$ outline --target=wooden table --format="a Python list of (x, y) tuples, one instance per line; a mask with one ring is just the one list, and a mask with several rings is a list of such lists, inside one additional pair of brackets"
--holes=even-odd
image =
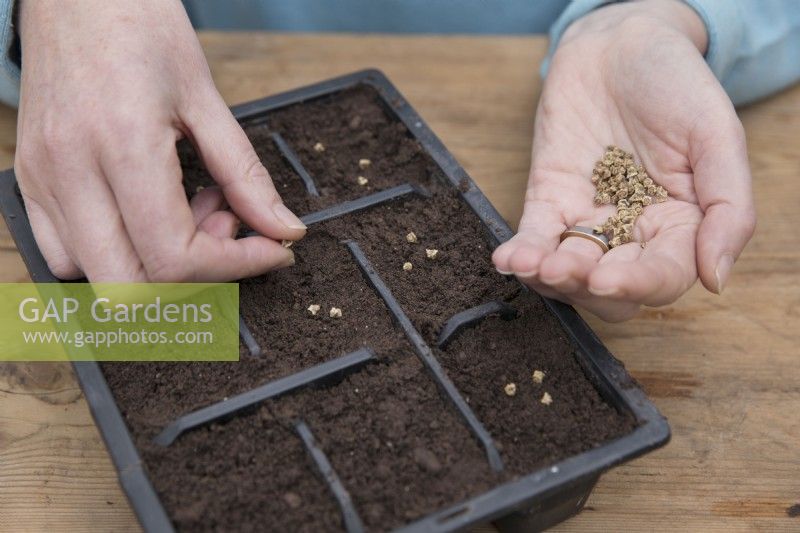
[[(588, 316), (597, 333), (643, 385), (671, 423), (674, 438), (667, 447), (604, 475), (582, 514), (557, 528), (563, 531), (680, 530), (800, 530), (800, 517), (790, 517), (789, 508), (800, 501), (800, 212), (800, 86), (740, 112), (748, 135), (760, 221), (756, 236), (736, 266), (729, 286), (720, 298), (696, 286), (676, 305), (648, 310), (626, 324), (605, 324)], [(542, 37), (413, 37), (247, 34), (208, 33), (201, 38), (221, 93), (232, 104), (366, 67), (379, 67), (394, 81), (509, 221), (517, 222), (528, 171), (530, 138), (540, 80), (536, 71), (547, 44)], [(114, 470), (68, 365), (1, 365), (0, 370), (0, 531), (136, 530), (137, 524), (116, 481)], [(0, 281), (22, 281), (28, 277), (4, 226), (0, 235)], [(15, 112), (2, 107), (0, 111), (0, 165), (12, 165)]]

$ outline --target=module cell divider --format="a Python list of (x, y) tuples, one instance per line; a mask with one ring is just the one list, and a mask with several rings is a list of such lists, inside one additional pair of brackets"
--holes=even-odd
[(437, 347), (441, 349), (445, 348), (454, 337), (458, 333), (463, 329), (473, 325), (492, 315), (498, 315), (505, 320), (510, 320), (517, 317), (517, 312), (515, 308), (504, 302), (495, 300), (467, 309), (456, 314), (446, 321), (439, 334), (437, 340)]
[(428, 370), (439, 387), (464, 420), (470, 430), (484, 448), (488, 463), (494, 471), (499, 472), (503, 470), (503, 462), (491, 436), (453, 384), (425, 341), (406, 314), (385, 283), (375, 270), (358, 244), (352, 240), (346, 240), (342, 242), (347, 246), (362, 272), (372, 287), (384, 301), (394, 319), (402, 329), (413, 346), (419, 357)]
[(345, 528), (348, 533), (360, 533), (364, 531), (364, 526), (350, 496), (324, 452), (318, 445), (308, 425), (302, 419), (294, 422), (295, 430), (301, 439), (306, 450), (312, 459), (318, 471), (339, 505)]
[[(430, 193), (423, 187), (406, 183), (352, 200), (343, 202), (321, 210), (300, 217), (300, 220), (307, 226), (343, 216), (353, 213), (408, 195), (415, 194), (424, 197), (430, 197)], [(250, 231), (245, 233), (245, 237), (251, 237), (261, 235), (255, 231)]]
[(295, 172), (302, 180), (309, 195), (316, 197), (320, 196), (315, 183), (311, 176), (302, 164), (298, 156), (280, 134), (274, 131), (270, 131), (269, 135), (283, 157), (290, 165)]
[(353, 213), (408, 195), (415, 194), (424, 197), (429, 197), (430, 193), (423, 187), (406, 183), (352, 200), (343, 202), (322, 210), (300, 217), (301, 221), (307, 225), (314, 224)]
[(243, 318), (240, 314), (239, 321), (239, 335), (240, 337), (247, 347), (251, 356), (258, 357), (261, 355), (261, 349)]
[(173, 443), (182, 433), (208, 423), (229, 417), (242, 410), (269, 399), (277, 397), (303, 387), (335, 379), (359, 368), (368, 362), (376, 360), (375, 352), (366, 347), (345, 355), (303, 370), (285, 377), (274, 380), (255, 388), (189, 413), (177, 419), (164, 428), (154, 439), (154, 443), (166, 447)]

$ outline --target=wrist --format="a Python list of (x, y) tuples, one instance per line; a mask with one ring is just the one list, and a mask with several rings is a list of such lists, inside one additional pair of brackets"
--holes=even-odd
[(687, 38), (703, 56), (708, 48), (708, 35), (704, 22), (696, 11), (681, 0), (630, 0), (622, 2), (608, 4), (592, 11), (571, 24), (564, 33), (560, 44), (568, 42), (584, 34), (610, 31), (624, 35), (630, 29), (634, 29), (645, 38), (650, 31), (668, 31)]
[(74, 2), (63, 2), (48, 0), (17, 0), (17, 29), (26, 64), (40, 60), (43, 55), (56, 51), (55, 44), (63, 39), (66, 34), (75, 32), (70, 30), (77, 27), (77, 16), (84, 7), (88, 10), (99, 8), (91, 5), (89, 0), (81, 0), (79, 7)]
[(16, 0), (16, 13), (17, 17), (16, 24), (21, 39), (28, 39), (35, 34), (40, 32), (36, 29), (46, 32), (60, 14), (57, 13), (59, 4), (51, 4), (49, 2), (38, 0)]

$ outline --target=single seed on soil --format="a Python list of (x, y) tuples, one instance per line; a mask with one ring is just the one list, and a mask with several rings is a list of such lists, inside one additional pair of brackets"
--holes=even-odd
[(199, 184), (196, 188), (196, 193), (198, 193), (204, 189), (204, 186), (200, 185)]
[(332, 307), (329, 312), (329, 316), (332, 318), (341, 318), (342, 316), (342, 311), (341, 309), (336, 307)]
[(542, 404), (546, 405), (550, 405), (553, 401), (552, 397), (551, 396), (548, 392), (544, 392), (544, 393), (540, 401)]
[(358, 163), (359, 167), (363, 170), (367, 168), (371, 165), (371, 160), (367, 159), (360, 159)]
[(515, 395), (517, 391), (517, 388), (515, 383), (509, 383), (505, 385), (504, 390), (505, 394), (511, 397)]
[(323, 143), (319, 142), (317, 142), (313, 147), (313, 148), (316, 152), (320, 153), (325, 151), (325, 147)]
[(414, 460), (422, 467), (430, 472), (439, 472), (442, 467), (440, 462), (433, 452), (425, 448), (417, 447), (412, 452)]
[(362, 176), (358, 176), (357, 179), (357, 183), (362, 186), (363, 186), (367, 185), (368, 181), (368, 180), (366, 177)]
[(311, 304), (307, 309), (310, 313), (312, 316), (316, 316), (319, 311), (320, 311), (321, 307), (320, 305), (316, 304)]
[(283, 495), (283, 499), (290, 508), (295, 509), (299, 508), (302, 504), (302, 500), (300, 496), (293, 492), (288, 492)]
[(426, 255), (428, 259), (434, 259), (436, 258), (438, 254), (438, 250), (436, 249), (426, 249)]
[(540, 384), (542, 383), (545, 376), (544, 372), (540, 370), (535, 370), (532, 375), (532, 379), (534, 383)]
[(413, 232), (409, 232), (406, 236), (406, 240), (410, 243), (417, 243), (418, 241), (416, 234)]
[(405, 262), (402, 267), (404, 271), (408, 271), (412, 270), (413, 266), (411, 262)]

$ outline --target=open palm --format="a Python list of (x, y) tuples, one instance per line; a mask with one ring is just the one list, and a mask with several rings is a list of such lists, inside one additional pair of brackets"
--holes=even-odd
[[(497, 249), (493, 258), (499, 271), (513, 273), (541, 294), (584, 307), (606, 320), (624, 320), (634, 315), (641, 304), (656, 306), (671, 303), (691, 287), (699, 276), (708, 289), (719, 293), (733, 263), (752, 234), (755, 220), (750, 189), (750, 176), (743, 131), (731, 103), (692, 42), (674, 29), (638, 21), (621, 31), (617, 26), (565, 37), (555, 55), (542, 95), (536, 118), (530, 179), (518, 235)], [(670, 200), (647, 207), (634, 225), (634, 242), (614, 248), (604, 255), (598, 245), (584, 239), (569, 238), (559, 243), (561, 233), (569, 227), (601, 225), (616, 208), (593, 204), (595, 189), (589, 178), (595, 163), (611, 143), (633, 153), (657, 183), (669, 190)]]

